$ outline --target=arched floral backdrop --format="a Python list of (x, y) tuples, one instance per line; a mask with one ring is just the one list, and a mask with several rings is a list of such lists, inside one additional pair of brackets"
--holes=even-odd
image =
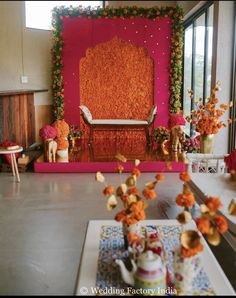
[[(112, 8), (108, 7), (94, 10), (90, 8), (83, 9), (82, 7), (74, 8), (56, 7), (53, 12), (53, 38), (52, 57), (53, 67), (52, 71), (54, 106), (54, 119), (63, 118), (71, 124), (80, 124), (79, 106), (83, 100), (83, 79), (81, 73), (80, 63), (89, 51), (99, 45), (106, 45), (115, 41), (117, 46), (121, 45), (121, 41), (131, 46), (123, 49), (135, 47), (146, 50), (148, 56), (153, 62), (153, 78), (148, 71), (147, 76), (141, 81), (150, 80), (145, 91), (136, 86), (133, 99), (130, 93), (127, 89), (127, 105), (122, 102), (116, 110), (116, 118), (120, 118), (123, 112), (124, 118), (145, 118), (148, 109), (146, 100), (150, 95), (150, 81), (153, 85), (153, 102), (158, 106), (158, 116), (154, 126), (163, 125), (168, 127), (168, 118), (169, 112), (177, 112), (180, 106), (180, 98), (182, 75), (182, 60), (183, 30), (182, 23), (183, 15), (182, 10), (179, 6), (171, 7), (162, 6), (162, 7), (145, 8), (129, 7)], [(99, 105), (99, 96), (95, 98), (86, 98), (99, 106), (93, 112), (98, 118), (102, 118), (101, 113), (102, 109)], [(114, 96), (114, 102), (107, 98), (107, 108), (116, 106), (118, 97)], [(102, 58), (108, 70), (111, 65), (111, 60), (106, 61)], [(139, 100), (143, 103), (144, 109), (137, 108)], [(128, 103), (132, 99), (133, 109), (128, 109)], [(142, 58), (137, 68), (144, 67)], [(134, 62), (131, 56), (130, 61), (125, 61), (126, 65)], [(107, 82), (107, 90), (111, 87), (112, 82)], [(90, 95), (101, 94), (99, 89)], [(125, 90), (118, 90), (117, 93), (125, 93)], [(135, 73), (133, 69), (131, 74), (135, 79)], [(105, 117), (107, 109), (103, 107)], [(149, 95), (143, 97), (143, 92)], [(111, 88), (115, 90), (115, 85)]]
[(148, 55), (146, 48), (137, 47), (115, 36), (113, 39), (107, 42), (98, 44), (93, 48), (86, 49), (86, 56), (80, 60), (80, 103), (88, 106), (91, 111), (94, 118), (113, 119), (117, 118), (124, 119), (147, 119), (151, 107), (153, 103), (153, 61)]

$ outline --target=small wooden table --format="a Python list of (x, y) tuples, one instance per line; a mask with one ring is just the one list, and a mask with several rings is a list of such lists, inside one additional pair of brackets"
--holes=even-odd
[(20, 182), (20, 178), (18, 168), (16, 159), (15, 154), (23, 151), (23, 147), (19, 147), (19, 148), (14, 150), (0, 149), (0, 154), (10, 154), (11, 160), (11, 164), (13, 176), (16, 176), (17, 180), (17, 182)]

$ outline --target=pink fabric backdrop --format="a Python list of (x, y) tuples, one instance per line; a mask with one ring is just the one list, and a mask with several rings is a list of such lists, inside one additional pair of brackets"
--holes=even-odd
[(77, 18), (66, 18), (63, 22), (63, 35), (64, 43), (63, 54), (63, 78), (64, 82), (65, 110), (65, 120), (70, 124), (79, 125), (80, 119), (79, 115), (80, 95), (79, 76), (80, 78), (79, 67), (79, 62), (81, 58), (85, 56), (86, 48), (93, 47), (99, 43), (106, 42), (116, 36), (132, 43), (137, 46), (147, 48), (150, 56), (154, 59), (154, 102), (158, 108), (158, 112), (154, 126), (168, 126), (169, 104), (169, 86), (170, 88), (169, 79), (170, 58), (171, 44), (171, 19), (168, 17), (157, 20), (150, 20), (146, 18), (122, 19), (92, 19), (75, 17)]

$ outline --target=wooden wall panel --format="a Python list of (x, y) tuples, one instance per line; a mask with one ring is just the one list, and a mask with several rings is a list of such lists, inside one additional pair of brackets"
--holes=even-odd
[(0, 116), (1, 122), (0, 126), (1, 132), (0, 136), (2, 141), (7, 140), (15, 142), (21, 145), (26, 149), (35, 142), (35, 116), (34, 97), (34, 93), (23, 93), (21, 94), (8, 94), (0, 95)]

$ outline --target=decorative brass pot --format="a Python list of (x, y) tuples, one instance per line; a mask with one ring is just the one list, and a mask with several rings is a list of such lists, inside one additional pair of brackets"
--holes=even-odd
[(201, 135), (200, 138), (200, 152), (204, 154), (212, 154), (214, 149), (214, 134), (211, 134), (207, 135)]

